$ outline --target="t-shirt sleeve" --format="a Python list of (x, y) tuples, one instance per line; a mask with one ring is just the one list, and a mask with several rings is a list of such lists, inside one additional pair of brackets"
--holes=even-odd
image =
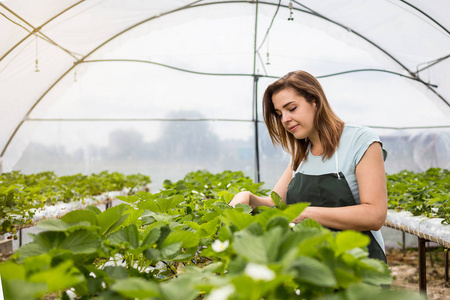
[(355, 168), (360, 161), (370, 145), (376, 142), (380, 143), (383, 153), (383, 159), (386, 160), (387, 156), (387, 151), (383, 147), (382, 143), (379, 137), (371, 128), (365, 127), (361, 127), (356, 133), (354, 139), (354, 145), (356, 152), (354, 158), (353, 164)]

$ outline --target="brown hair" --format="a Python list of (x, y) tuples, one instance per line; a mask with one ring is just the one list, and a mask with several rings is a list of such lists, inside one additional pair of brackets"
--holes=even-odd
[(317, 79), (309, 73), (302, 71), (295, 71), (287, 74), (270, 85), (269, 85), (264, 94), (263, 101), (263, 112), (264, 118), (269, 134), (274, 145), (280, 144), (284, 150), (289, 152), (292, 156), (292, 167), (295, 171), (302, 160), (306, 159), (308, 147), (310, 143), (309, 139), (297, 139), (284, 128), (280, 117), (276, 112), (272, 100), (272, 96), (278, 92), (285, 89), (292, 88), (299, 96), (303, 97), (310, 103), (315, 103), (317, 108), (314, 120), (314, 127), (318, 131), (320, 140), (324, 150), (322, 154), (323, 159), (327, 158), (331, 158), (337, 147), (344, 127), (344, 123), (333, 111), (330, 106), (323, 90)]

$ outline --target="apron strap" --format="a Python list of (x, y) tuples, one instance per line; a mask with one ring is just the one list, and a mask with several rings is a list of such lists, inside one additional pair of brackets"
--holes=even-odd
[[(335, 153), (335, 159), (336, 173), (339, 180), (341, 177), (339, 173), (339, 167), (338, 152), (336, 148)], [(305, 160), (302, 160), (299, 165), (298, 169), (298, 173), (299, 172), (303, 174), (303, 173), (305, 171), (301, 170), (302, 165), (304, 161)], [(308, 146), (308, 150), (310, 153), (311, 149), (311, 144), (309, 144)]]
[(336, 173), (339, 180), (341, 178), (339, 174), (339, 169), (338, 154), (337, 150), (336, 148), (335, 155), (336, 171)]

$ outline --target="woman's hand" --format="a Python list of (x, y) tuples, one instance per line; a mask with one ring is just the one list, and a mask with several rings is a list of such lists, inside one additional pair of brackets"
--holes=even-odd
[(250, 201), (251, 193), (248, 191), (243, 191), (245, 192), (240, 192), (234, 196), (234, 197), (230, 203), (229, 204), (230, 206), (235, 207), (236, 205), (240, 203), (250, 205)]
[(310, 213), (314, 211), (314, 207), (306, 207), (298, 217), (292, 221), (294, 223), (298, 223), (306, 219), (310, 218)]

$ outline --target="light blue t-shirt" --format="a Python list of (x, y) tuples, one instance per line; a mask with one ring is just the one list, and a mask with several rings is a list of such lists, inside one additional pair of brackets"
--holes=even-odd
[[(360, 204), (360, 200), (358, 184), (356, 178), (356, 167), (371, 144), (375, 142), (381, 142), (377, 134), (370, 128), (358, 125), (349, 124), (345, 124), (337, 150), (337, 157), (335, 152), (331, 158), (322, 160), (322, 156), (315, 156), (309, 151), (307, 160), (303, 161), (297, 169), (293, 173), (293, 177), (299, 172), (309, 175), (319, 175), (331, 173), (342, 172), (347, 181), (357, 204)], [(372, 233), (384, 252), (384, 242), (380, 231), (372, 231)], [(387, 152), (383, 148), (383, 157), (386, 158)]]

